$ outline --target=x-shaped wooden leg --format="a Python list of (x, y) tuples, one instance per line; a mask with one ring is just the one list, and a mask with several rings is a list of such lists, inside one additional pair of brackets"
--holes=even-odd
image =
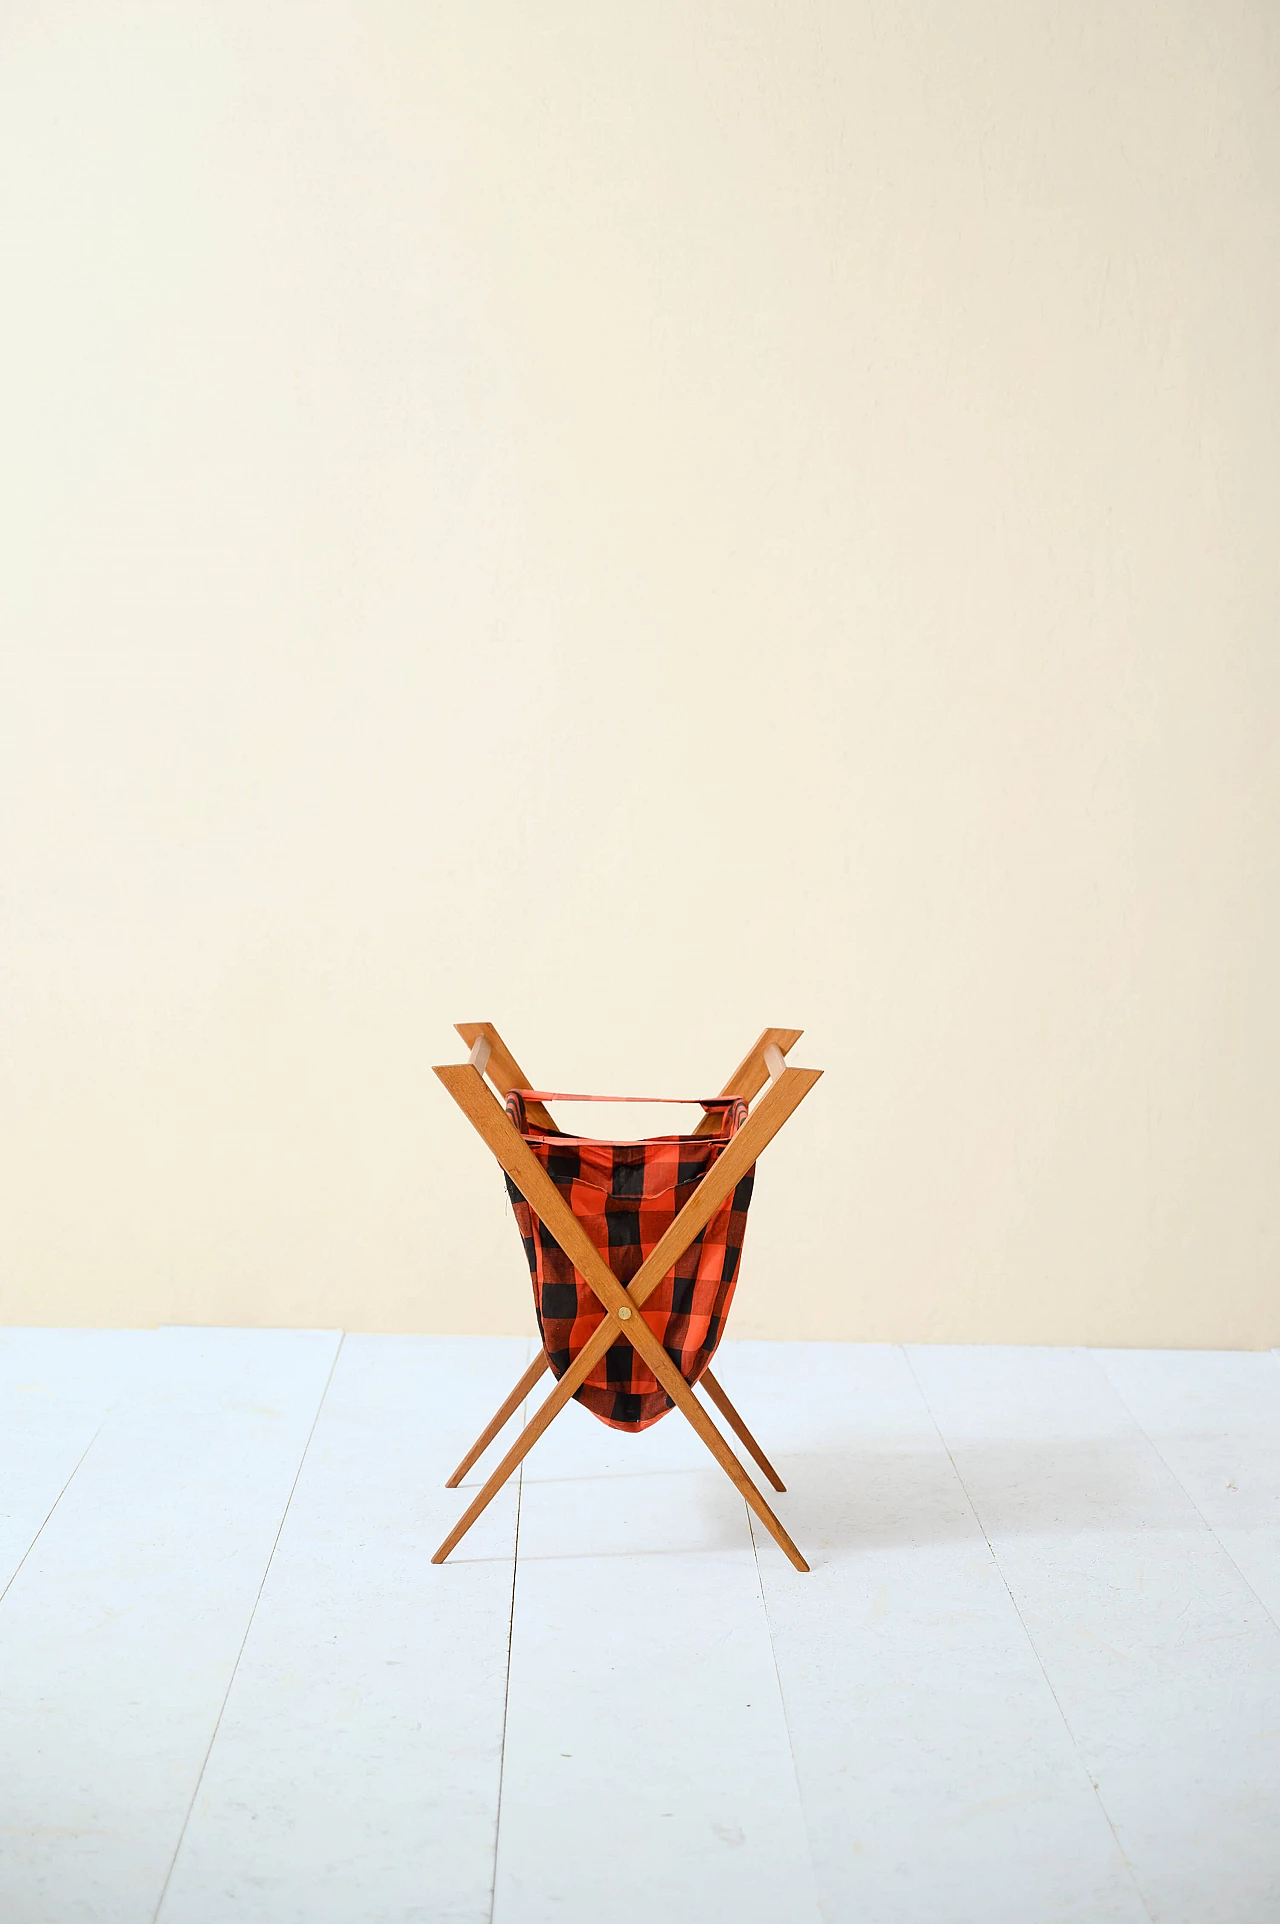
[[(550, 1367), (545, 1351), (541, 1349), (507, 1398), (447, 1481), (446, 1487), (456, 1487), (523, 1403), (531, 1390)], [(705, 1386), (709, 1397), (754, 1459), (776, 1491), (785, 1493), (785, 1485), (711, 1371), (706, 1368), (697, 1380)]]
[(669, 1227), (626, 1289), (620, 1284), (542, 1166), (486, 1086), (479, 1071), (470, 1064), (438, 1066), (435, 1071), (491, 1149), (495, 1157), (599, 1299), (607, 1314), (434, 1556), (435, 1563), (445, 1559), (605, 1352), (620, 1336), (632, 1344), (798, 1570), (808, 1570), (806, 1562), (641, 1315), (634, 1314), (672, 1268), (820, 1076), (821, 1071), (784, 1069)]
[[(801, 1037), (803, 1031), (773, 1027), (763, 1032), (719, 1093), (721, 1097), (739, 1096), (750, 1102), (771, 1076), (764, 1057), (767, 1049), (776, 1048), (783, 1058)], [(551, 1364), (541, 1350), (447, 1481), (446, 1487), (457, 1487), (509, 1421)], [(503, 1097), (512, 1089), (526, 1089), (532, 1085), (492, 1023), (461, 1023), (456, 1030), (471, 1049), (481, 1040), (489, 1046), (485, 1072)], [(785, 1493), (785, 1485), (709, 1368), (697, 1379), (776, 1491)], [(536, 1127), (554, 1129), (554, 1122), (543, 1106), (529, 1101), (526, 1113)], [(698, 1135), (713, 1133), (723, 1125), (716, 1115), (708, 1114), (693, 1132)]]
[[(770, 1078), (765, 1051), (775, 1047), (783, 1058), (804, 1033), (800, 1030), (772, 1027), (765, 1029), (721, 1090), (721, 1097), (739, 1096), (750, 1102)], [(461, 1023), (455, 1027), (470, 1049), (483, 1040), (488, 1049), (485, 1072), (503, 1097), (512, 1089), (528, 1089), (532, 1084), (493, 1025), (489, 1023)], [(544, 1352), (540, 1352), (447, 1481), (446, 1487), (456, 1487), (509, 1421), (550, 1365)], [(710, 1398), (777, 1491), (784, 1492), (786, 1487), (709, 1368), (700, 1376)], [(541, 1104), (528, 1103), (527, 1114), (537, 1127), (555, 1129), (553, 1120)], [(694, 1134), (706, 1135), (723, 1126), (713, 1113), (702, 1119)]]

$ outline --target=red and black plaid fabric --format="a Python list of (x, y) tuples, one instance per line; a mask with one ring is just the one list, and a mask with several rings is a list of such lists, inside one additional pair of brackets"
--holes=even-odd
[[(569, 1136), (529, 1126), (523, 1097), (556, 1100), (542, 1092), (514, 1091), (507, 1097), (507, 1112), (617, 1278), (626, 1287), (746, 1118), (747, 1106), (741, 1099), (707, 1099), (702, 1108), (722, 1118), (722, 1132), (704, 1137), (669, 1136), (631, 1142), (612, 1142)], [(643, 1317), (687, 1382), (695, 1384), (715, 1353), (733, 1296), (754, 1178), (753, 1165), (643, 1306)], [(605, 1313), (597, 1297), (508, 1177), (507, 1187), (530, 1267), (540, 1332), (551, 1369), (559, 1378), (602, 1323)], [(574, 1394), (605, 1424), (627, 1431), (640, 1431), (662, 1418), (673, 1402), (629, 1341), (616, 1340)]]

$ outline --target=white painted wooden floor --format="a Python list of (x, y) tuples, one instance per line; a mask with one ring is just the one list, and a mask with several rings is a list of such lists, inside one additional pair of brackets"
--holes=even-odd
[(639, 1438), (617, 1436), (571, 1405), (446, 1567), (428, 1560), (465, 1498), (441, 1483), (532, 1353), (523, 1341), (179, 1329), (150, 1332), (9, 1332), (0, 1338), (0, 1912), (6, 1924), (706, 1924), (1269, 1924), (1280, 1919), (1280, 1359), (1272, 1355), (725, 1344), (717, 1368), (791, 1487), (778, 1504), (814, 1569), (794, 1574), (677, 1414)]

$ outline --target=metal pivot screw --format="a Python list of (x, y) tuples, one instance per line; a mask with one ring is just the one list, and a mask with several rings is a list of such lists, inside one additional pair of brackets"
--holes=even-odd
[(618, 1308), (617, 1315), (619, 1320), (624, 1321), (630, 1319), (632, 1312), (630, 1308), (624, 1305)]

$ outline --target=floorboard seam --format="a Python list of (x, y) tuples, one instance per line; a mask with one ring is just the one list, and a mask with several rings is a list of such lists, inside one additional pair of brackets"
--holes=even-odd
[(769, 1615), (752, 1512), (744, 1501), (763, 1617), (776, 1679), (779, 1701), (792, 1769), (806, 1852), (810, 1867), (816, 1909), (820, 1917), (826, 1916), (818, 1879), (817, 1864), (800, 1782), (793, 1737), (790, 1725), (780, 1668)]
[(152, 1918), (152, 1924), (158, 1923), (186, 1833), (246, 1646), (299, 1480), (329, 1391), (345, 1339), (345, 1330), (340, 1335), (278, 1524), (214, 1725)]
[(101, 1433), (106, 1421), (104, 1416), (78, 1459), (16, 1566), (0, 1592), (1, 1604), (32, 1553), (70, 1485)]
[(1209, 1534), (1227, 1559), (1268, 1620), (1280, 1632), (1280, 1621), (1253, 1585), (1232, 1554), (1228, 1545), (1224, 1542), (1154, 1438), (1150, 1435), (1127, 1401), (1123, 1393), (1111, 1380), (1093, 1352), (1089, 1352), (1091, 1361), (1106, 1386), (1116, 1397), (1132, 1422), (1182, 1492)]
[(1003, 1585), (1080, 1764), (1091, 1787), (1099, 1809), (1110, 1831), (1135, 1893), (1146, 1916), (1155, 1924), (1155, 1918), (1101, 1794), (1099, 1781), (1094, 1778), (1009, 1581), (1002, 1567), (993, 1543), (917, 1374), (907, 1346), (902, 1344), (901, 1352), (976, 1523), (986, 1544), (994, 1566)]
[[(489, 1924), (493, 1924), (496, 1895), (498, 1856), (500, 1842), (506, 1745), (518, 1570), (518, 1549), (521, 1514), (524, 1464), (523, 1459), (517, 1471), (517, 1482), (513, 1544), (511, 1596), (508, 1631), (507, 1653), (500, 1746), (499, 1768), (489, 1908)], [(523, 1429), (528, 1398), (520, 1409), (521, 1425)]]

